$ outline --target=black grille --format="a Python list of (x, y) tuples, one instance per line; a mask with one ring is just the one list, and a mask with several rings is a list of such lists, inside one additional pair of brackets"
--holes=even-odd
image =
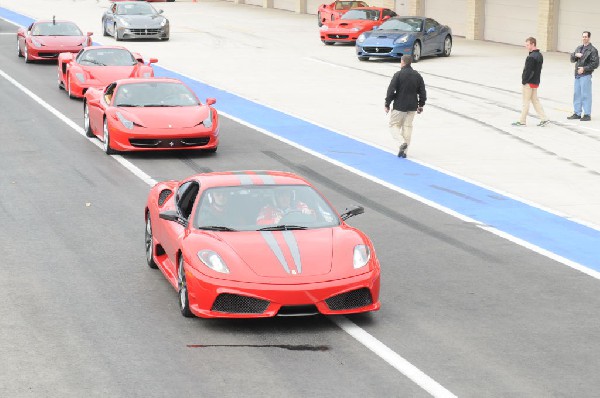
[(329, 34), (328, 33), (328, 38), (333, 39), (348, 39), (349, 37), (349, 35), (330, 34)]
[(168, 189), (165, 189), (160, 192), (158, 200), (158, 205), (161, 206), (162, 206), (167, 199), (172, 193), (172, 191)]
[(177, 148), (197, 146), (204, 146), (208, 144), (210, 140), (210, 137), (200, 137), (198, 138), (192, 138), (170, 139), (166, 138), (150, 139), (135, 139), (133, 138), (129, 139), (130, 144), (135, 147), (148, 148)]
[(337, 295), (325, 300), (328, 306), (332, 310), (346, 310), (363, 307), (372, 304), (372, 298), (369, 289), (365, 288), (360, 289), (356, 290)]
[(373, 53), (377, 54), (382, 53), (389, 53), (392, 51), (392, 47), (363, 47), (363, 50), (367, 53)]
[(133, 28), (135, 29), (129, 29), (130, 32), (138, 36), (149, 36), (158, 35), (161, 31), (161, 29), (156, 29), (152, 28), (148, 29), (137, 29)]
[(280, 316), (290, 316), (311, 315), (315, 315), (320, 313), (315, 305), (291, 305), (289, 306), (282, 306), (279, 311), (277, 315)]
[(270, 303), (269, 301), (228, 293), (223, 293), (218, 296), (214, 302), (211, 310), (217, 312), (228, 313), (251, 314), (258, 314), (262, 313), (266, 310)]
[(52, 52), (54, 53), (40, 52), (38, 54), (39, 57), (46, 58), (57, 58), (59, 54), (60, 53)]

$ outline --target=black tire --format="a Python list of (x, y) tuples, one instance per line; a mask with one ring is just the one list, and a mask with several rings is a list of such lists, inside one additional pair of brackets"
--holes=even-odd
[(21, 49), (19, 40), (17, 38), (17, 53), (18, 57), (23, 57), (23, 54)]
[(104, 151), (107, 155), (111, 155), (118, 154), (116, 153), (118, 152), (111, 148), (110, 143), (110, 135), (108, 127), (108, 122), (106, 117), (104, 118), (103, 129), (103, 147)]
[(73, 99), (77, 98), (73, 95), (72, 96), (71, 85), (71, 80), (69, 75), (67, 72), (66, 89), (67, 93), (69, 98)]
[(421, 44), (418, 40), (414, 42), (412, 50), (412, 58), (413, 56), (412, 62), (415, 63), (419, 62), (421, 58), (421, 54), (422, 48), (421, 49)]
[(326, 45), (330, 45), (328, 46), (333, 45), (335, 44), (335, 42), (329, 41), (324, 41), (322, 42)]
[(119, 36), (116, 24), (114, 26), (114, 32), (113, 36), (115, 40), (116, 41), (120, 41), (122, 40)]
[(318, 21), (318, 25), (320, 28), (323, 24), (322, 21), (321, 14), (319, 11), (317, 15)]
[(192, 318), (194, 316), (190, 309), (188, 292), (187, 288), (187, 284), (185, 274), (183, 255), (180, 253), (178, 260), (178, 270), (177, 274), (178, 290), (178, 298), (180, 310), (182, 315), (187, 318)]
[(170, 38), (168, 37), (160, 39), (163, 41), (169, 41)]
[(61, 90), (64, 90), (64, 86), (61, 80), (61, 74), (59, 70), (58, 74), (57, 79), (58, 88)]
[(23, 55), (25, 62), (26, 63), (31, 63), (32, 61), (29, 57), (28, 51), (27, 49), (27, 45), (25, 42), (25, 46), (24, 50)]
[(109, 36), (109, 35), (106, 29), (106, 25), (104, 19), (102, 22), (102, 26), (103, 36)]
[(147, 215), (145, 237), (146, 261), (148, 266), (153, 269), (157, 269), (158, 267), (154, 260), (153, 256), (154, 252), (154, 247), (151, 222), (150, 215), (149, 212)]
[(452, 39), (450, 35), (447, 35), (445, 39), (444, 40), (444, 46), (442, 50), (442, 53), (438, 55), (440, 56), (443, 57), (448, 57), (451, 55), (452, 45)]
[(358, 59), (360, 61), (369, 61), (369, 57), (359, 56)]
[(85, 134), (86, 136), (91, 138), (95, 137), (95, 136), (92, 131), (89, 119), (89, 109), (86, 102), (84, 102), (84, 128)]
[(216, 153), (218, 148), (219, 147), (215, 147), (215, 148), (206, 149), (202, 150), (203, 152), (208, 153)]

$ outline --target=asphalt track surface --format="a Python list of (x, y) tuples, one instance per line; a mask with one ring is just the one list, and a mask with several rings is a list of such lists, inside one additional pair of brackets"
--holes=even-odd
[[(0, 356), (4, 364), (0, 377), (0, 396), (244, 396), (335, 397), (430, 396), (425, 391), (324, 317), (285, 318), (251, 321), (185, 319), (178, 313), (177, 294), (161, 274), (145, 265), (143, 239), (143, 207), (149, 186), (86, 139), (2, 77), (0, 81), (0, 214), (3, 266), (0, 270)], [(372, 237), (382, 264), (382, 310), (373, 314), (348, 318), (457, 396), (594, 397), (600, 389), (600, 347), (598, 343), (600, 290), (597, 280), (406, 197), (226, 118), (221, 118), (222, 143), (216, 155), (182, 152), (123, 156), (156, 180), (181, 178), (197, 172), (252, 168), (287, 170), (306, 176), (340, 209), (355, 203), (365, 205), (366, 213), (350, 221)], [(55, 64), (26, 64), (16, 54), (14, 35), (0, 35), (0, 69), (74, 122), (82, 126), (82, 102), (68, 99), (57, 87)], [(0, 21), (2, 32), (15, 28)]]

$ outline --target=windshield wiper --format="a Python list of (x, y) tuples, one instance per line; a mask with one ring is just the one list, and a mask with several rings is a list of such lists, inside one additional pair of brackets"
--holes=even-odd
[(256, 231), (271, 231), (290, 230), (304, 230), (308, 228), (304, 226), (294, 225), (290, 225), (282, 224), (284, 225), (280, 225), (265, 227), (259, 229)]
[(238, 230), (229, 227), (223, 226), (201, 226), (197, 228), (203, 230), (223, 231), (236, 231)]
[(123, 104), (118, 104), (115, 106), (120, 107), (143, 107), (143, 105), (129, 104), (125, 103)]
[(102, 66), (106, 66), (106, 64), (100, 62), (92, 59), (88, 59), (80, 61), (83, 62), (87, 62), (96, 65)]

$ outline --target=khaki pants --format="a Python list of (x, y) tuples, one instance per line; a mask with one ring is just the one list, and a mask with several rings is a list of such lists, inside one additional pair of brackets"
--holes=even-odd
[(391, 112), (389, 124), (392, 137), (400, 144), (406, 143), (409, 147), (411, 141), (412, 127), (413, 120), (416, 113), (415, 111), (404, 112), (393, 110)]
[(529, 112), (530, 103), (533, 104), (535, 111), (542, 121), (548, 120), (542, 106), (539, 101), (537, 94), (537, 88), (531, 88), (528, 83), (523, 86), (522, 98), (523, 96), (523, 104), (522, 111), (519, 122), (525, 124), (526, 124), (526, 119)]

